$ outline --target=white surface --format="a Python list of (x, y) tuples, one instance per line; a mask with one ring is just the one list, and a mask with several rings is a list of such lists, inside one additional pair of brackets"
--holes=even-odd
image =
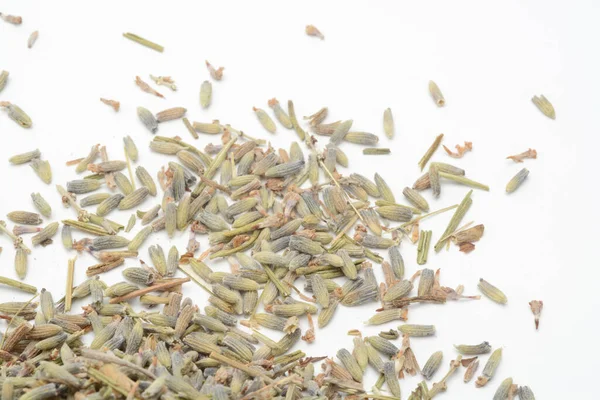
[[(503, 307), (486, 300), (411, 307), (408, 322), (436, 324), (436, 337), (411, 340), (421, 367), (433, 351), (444, 350), (444, 364), (432, 381), (439, 381), (456, 355), (451, 344), (487, 342), (504, 348), (504, 357), (493, 380), (482, 390), (462, 383), (462, 370), (449, 380), (448, 398), (491, 398), (500, 381), (509, 376), (533, 389), (539, 399), (594, 398), (598, 297), (595, 293), (599, 272), (591, 257), (591, 238), (596, 237), (597, 216), (591, 164), (598, 147), (597, 93), (599, 61), (594, 51), (598, 34), (598, 4), (591, 1), (507, 1), (495, 4), (474, 1), (394, 2), (204, 2), (105, 1), (101, 3), (4, 1), (0, 11), (24, 16), (21, 27), (0, 22), (0, 69), (10, 70), (10, 80), (0, 98), (18, 104), (33, 118), (34, 128), (24, 131), (0, 112), (1, 156), (4, 191), (0, 201), (1, 215), (16, 209), (34, 210), (28, 193), (38, 191), (52, 203), (54, 219), (73, 218), (73, 210), (62, 208), (54, 185), (77, 177), (64, 161), (84, 156), (95, 142), (107, 145), (111, 158), (122, 158), (122, 136), (132, 135), (140, 150), (140, 162), (154, 174), (167, 158), (150, 153), (146, 146), (151, 137), (135, 116), (135, 107), (142, 105), (153, 111), (175, 106), (187, 107), (189, 120), (206, 121), (218, 119), (287, 148), (296, 134), (279, 126), (277, 134), (269, 137), (254, 117), (252, 105), (269, 110), (266, 101), (275, 96), (283, 103), (292, 98), (301, 117), (328, 105), (330, 121), (353, 118), (356, 128), (381, 135), (380, 146), (392, 148), (392, 156), (362, 156), (359, 146), (344, 143), (343, 148), (351, 157), (351, 170), (369, 176), (378, 171), (393, 187), (397, 196), (420, 175), (416, 163), (438, 133), (445, 133), (444, 144), (451, 148), (465, 140), (472, 141), (475, 150), (456, 162), (439, 150), (432, 159), (457, 163), (472, 178), (490, 185), (491, 192), (474, 191), (473, 206), (464, 220), (485, 224), (486, 233), (474, 252), (465, 256), (453, 245), (448, 253), (430, 254), (427, 268), (442, 268), (442, 284), (453, 287), (464, 283), (467, 294), (477, 294), (476, 282), (482, 276), (504, 290), (510, 301)], [(316, 343), (304, 347), (310, 356), (333, 355), (338, 348), (353, 346), (347, 330), (357, 327), (369, 335), (398, 326), (394, 323), (373, 328), (361, 326), (378, 305), (372, 304), (357, 309), (339, 308), (332, 325), (316, 333)], [(34, 249), (27, 282), (51, 289), (57, 299), (64, 293), (67, 258), (58, 237), (54, 246)], [(27, 166), (9, 166), (8, 156), (38, 147), (53, 166), (53, 184), (46, 187)], [(207, 111), (199, 108), (199, 83), (209, 78), (203, 60), (225, 67), (225, 80), (213, 83), (213, 104)], [(166, 100), (142, 92), (132, 83), (137, 74), (150, 83), (149, 74), (174, 76), (179, 89), (176, 93), (158, 86)], [(426, 194), (433, 210), (460, 202), (467, 188), (445, 183), (438, 201)], [(217, 138), (203, 136), (194, 142), (179, 120), (160, 125), (159, 135), (180, 135), (200, 148)], [(558, 111), (556, 122), (544, 117), (530, 101), (533, 94), (545, 94)], [(504, 185), (523, 166), (532, 171), (526, 183), (514, 195), (505, 195)], [(121, 37), (122, 32), (133, 32), (166, 46), (162, 55)], [(3, 237), (0, 274), (14, 277), (12, 244)], [(382, 112), (391, 106), (396, 123), (396, 137), (390, 142), (382, 133)], [(448, 213), (423, 222), (422, 228), (434, 230), (433, 241), (438, 239), (452, 214)], [(435, 79), (446, 97), (447, 106), (439, 110), (428, 95), (427, 82)], [(402, 249), (408, 277), (416, 271), (416, 247), (403, 242)], [(545, 305), (539, 331), (535, 331), (528, 301), (541, 298)], [(538, 150), (539, 158), (518, 165), (504, 158), (532, 147)], [(85, 268), (95, 262), (88, 254), (78, 256), (75, 282), (83, 281)], [(324, 42), (304, 35), (304, 26), (311, 23), (325, 34)], [(205, 295), (190, 282), (184, 291), (201, 304)], [(121, 101), (119, 114), (98, 101), (100, 96)], [(421, 378), (400, 381), (405, 399)], [(166, 252), (171, 245), (165, 235), (157, 235), (146, 244), (160, 243)], [(29, 296), (3, 289), (1, 302)], [(26, 48), (27, 38), (36, 29), (40, 36), (33, 49)], [(111, 284), (120, 279), (120, 270), (102, 277)], [(183, 251), (187, 233), (173, 241)], [(126, 223), (130, 212), (109, 216)], [(148, 209), (157, 199), (149, 199), (139, 208)], [(227, 265), (211, 264), (217, 270), (226, 270)], [(139, 254), (148, 260), (146, 245)]]

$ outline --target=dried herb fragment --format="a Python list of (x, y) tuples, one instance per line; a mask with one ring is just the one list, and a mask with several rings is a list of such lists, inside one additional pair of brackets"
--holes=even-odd
[(422, 171), (427, 163), (433, 155), (439, 146), (443, 138), (444, 134), (441, 134), (436, 137), (434, 141), (420, 160), (418, 164), (421, 170)]
[(100, 98), (100, 101), (107, 105), (111, 106), (114, 110), (116, 112), (118, 112), (120, 108), (120, 102), (119, 102), (115, 100), (111, 100), (103, 98)]
[(444, 145), (443, 146), (443, 147), (448, 155), (453, 158), (462, 158), (466, 152), (471, 151), (472, 151), (472, 142), (469, 142), (465, 141), (463, 146), (461, 146), (457, 144), (455, 147), (457, 151), (456, 153), (452, 152), (449, 148)]
[(508, 193), (512, 193), (518, 189), (526, 179), (527, 178), (529, 174), (529, 170), (525, 168), (521, 170), (507, 183), (506, 188), (506, 192)]
[(214, 80), (219, 81), (222, 79), (223, 75), (224, 67), (220, 67), (216, 69), (207, 61), (205, 61), (205, 63), (209, 72), (211, 76)]
[(386, 155), (391, 153), (391, 150), (388, 148), (367, 148), (363, 149), (363, 154), (366, 155)]
[(123, 36), (142, 45), (150, 48), (159, 52), (163, 52), (164, 48), (164, 47), (150, 41), (132, 33), (123, 33)]
[(22, 22), (22, 17), (18, 16), (9, 15), (9, 14), (0, 13), (0, 18), (7, 22), (12, 24), (15, 25), (20, 25)]
[(536, 331), (539, 327), (539, 321), (542, 309), (543, 309), (543, 302), (539, 300), (533, 300), (529, 303), (532, 313), (534, 314)]
[(307, 25), (305, 29), (306, 34), (309, 36), (313, 36), (318, 38), (322, 40), (324, 40), (324, 35), (313, 25)]
[(555, 110), (551, 103), (546, 99), (544, 95), (540, 95), (539, 97), (535, 95), (532, 99), (532, 101), (541, 112), (546, 116), (554, 120), (556, 116)]
[(536, 159), (537, 157), (537, 151), (534, 149), (528, 149), (528, 150), (518, 154), (512, 156), (508, 156), (507, 159), (511, 159), (515, 162), (519, 163), (523, 162), (524, 159), (528, 158), (532, 159)]
[(173, 91), (176, 91), (177, 89), (175, 82), (172, 77), (168, 76), (156, 76), (150, 75), (150, 78), (158, 85), (165, 86), (169, 88)]
[(19, 107), (9, 102), (4, 101), (0, 101), (0, 107), (2, 107), (6, 110), (9, 117), (11, 119), (19, 125), (24, 128), (30, 128), (32, 125), (32, 121), (30, 117)]
[(432, 98), (437, 106), (442, 108), (445, 104), (445, 100), (443, 95), (437, 84), (433, 81), (430, 80), (428, 85), (430, 94), (431, 94)]
[(138, 76), (136, 76), (135, 82), (138, 87), (143, 91), (147, 93), (152, 94), (158, 97), (163, 98), (165, 97), (160, 93), (152, 88), (149, 84), (145, 82)]
[(490, 299), (495, 302), (501, 304), (507, 304), (507, 298), (505, 294), (499, 289), (483, 279), (479, 279), (478, 287), (483, 294)]
[(28, 40), (27, 44), (28, 48), (32, 48), (36, 41), (37, 41), (39, 35), (39, 31), (35, 31), (31, 33), (28, 39)]

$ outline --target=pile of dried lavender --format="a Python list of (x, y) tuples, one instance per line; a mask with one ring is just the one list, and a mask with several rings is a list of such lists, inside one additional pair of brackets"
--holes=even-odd
[[(444, 138), (440, 134), (418, 164), (428, 171), (402, 192), (408, 204), (402, 204), (379, 173), (372, 180), (355, 172), (345, 177), (336, 167), (349, 165), (341, 146), (347, 142), (367, 146), (377, 145), (377, 135), (352, 130), (353, 120), (325, 123), (327, 107), (308, 117), (309, 132), (299, 122), (291, 100), (285, 110), (274, 98), (268, 103), (280, 125), (297, 133), (299, 141), (291, 143), (289, 149), (277, 149), (226, 124), (187, 121), (185, 108), (175, 107), (155, 114), (140, 106), (137, 115), (144, 126), (154, 135), (162, 123), (180, 118), (195, 139), (201, 134), (220, 135), (218, 141), (201, 150), (178, 137), (153, 136), (149, 149), (169, 157), (168, 168), (154, 175), (138, 164), (139, 152), (131, 137), (124, 138), (125, 160), (110, 159), (106, 148), (95, 144), (87, 155), (69, 162), (80, 177), (57, 187), (63, 205), (74, 210), (74, 219), (62, 220), (61, 241), (68, 250), (92, 254), (99, 262), (86, 269), (87, 279), (74, 285), (75, 258), (69, 260), (65, 296), (56, 302), (50, 292), (1, 276), (0, 283), (36, 295), (30, 301), (0, 303), (7, 328), (0, 340), (0, 379), (3, 399), (87, 398), (202, 399), (326, 399), (392, 399), (401, 397), (399, 378), (420, 373), (424, 378), (408, 399), (430, 399), (447, 389), (447, 380), (463, 365), (466, 383), (476, 374), (480, 355), (491, 353), (475, 385), (487, 385), (500, 361), (503, 350), (486, 343), (455, 346), (459, 354), (450, 364), (448, 372), (437, 383), (427, 384), (442, 365), (443, 352), (434, 352), (420, 368), (409, 338), (435, 335), (434, 325), (403, 324), (372, 337), (353, 330), (353, 351), (341, 348), (335, 358), (309, 357), (302, 351), (290, 351), (299, 340), (315, 341), (313, 314), (320, 329), (331, 322), (339, 305), (350, 307), (373, 302), (377, 311), (366, 323), (374, 326), (406, 320), (413, 303), (440, 303), (480, 297), (463, 295), (462, 285), (454, 289), (441, 285), (439, 270), (423, 268), (407, 279), (399, 244), (403, 238), (418, 245), (418, 265), (427, 264), (433, 232), (419, 229), (422, 220), (449, 211), (454, 211), (446, 230), (436, 234), (435, 252), (455, 242), (463, 252), (471, 252), (484, 233), (484, 225), (460, 226), (473, 201), (469, 190), (461, 203), (431, 212), (422, 192), (430, 189), (437, 198), (446, 179), (483, 191), (490, 188), (466, 177), (463, 169), (441, 162), (429, 162)], [(29, 249), (21, 235), (33, 233), (32, 246), (50, 246), (61, 224), (51, 221), (43, 229), (36, 227), (52, 216), (50, 202), (34, 192), (31, 199), (39, 212), (13, 211), (6, 216), (16, 224), (11, 232), (3, 221), (0, 228), (15, 244), (15, 268), (20, 279), (26, 278)], [(148, 247), (151, 263), (122, 269), (123, 281), (107, 285), (99, 275), (124, 265), (126, 259), (137, 259), (145, 240), (164, 229), (170, 237), (189, 231), (189, 243), (184, 252), (173, 246), (166, 252), (159, 244)], [(46, 184), (52, 181), (50, 165), (37, 150), (12, 156), (11, 164), (29, 164)], [(501, 383), (493, 399), (534, 398), (528, 386), (517, 387), (509, 377)], [(210, 295), (207, 305), (197, 305), (181, 295), (181, 286), (193, 281)], [(500, 304), (508, 300), (502, 291), (481, 278), (478, 287), (485, 296)], [(31, 119), (18, 107), (4, 101), (9, 117), (25, 128), (31, 126)], [(269, 133), (278, 127), (265, 110), (254, 108), (257, 118)], [(201, 106), (210, 107), (213, 87), (207, 80), (201, 87)], [(370, 366), (381, 376), (371, 389), (363, 385), (363, 375)], [(117, 209), (132, 211), (126, 226), (107, 217)], [(391, 110), (384, 111), (384, 132), (391, 138), (394, 132)], [(213, 271), (208, 260), (227, 259), (230, 271)], [(437, 84), (430, 82), (430, 90), (438, 107), (446, 103)], [(162, 47), (131, 33), (124, 36), (161, 52)], [(211, 247), (200, 254), (196, 235), (207, 235)], [(277, 341), (259, 332), (260, 326), (283, 332)], [(135, 83), (146, 92), (162, 96), (138, 76)], [(506, 188), (512, 193), (528, 175), (519, 174)], [(386, 282), (377, 282), (372, 265), (380, 263)], [(319, 149), (312, 133), (328, 137), (325, 149)], [(207, 63), (210, 75), (220, 81), (224, 72)], [(81, 314), (70, 313), (74, 299), (85, 305)], [(151, 77), (157, 84), (175, 85), (170, 77)], [(141, 228), (129, 239), (119, 233), (132, 231), (139, 220)], [(138, 298), (144, 310), (134, 310), (129, 301)], [(473, 147), (457, 145), (458, 158)], [(538, 321), (542, 302), (531, 305)], [(101, 100), (119, 111), (119, 101)], [(307, 27), (307, 33), (323, 38), (318, 30)], [(9, 75), (0, 73), (0, 91)], [(301, 321), (305, 316), (309, 327), (302, 332)], [(83, 340), (87, 332), (93, 336), (87, 345)], [(303, 283), (308, 296), (296, 288)], [(188, 277), (175, 278), (179, 270)], [(402, 336), (400, 347), (393, 343)]]

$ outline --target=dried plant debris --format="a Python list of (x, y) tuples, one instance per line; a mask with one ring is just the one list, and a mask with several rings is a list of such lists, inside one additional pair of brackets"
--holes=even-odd
[(458, 144), (455, 146), (456, 150), (456, 152), (452, 152), (449, 148), (444, 145), (443, 146), (444, 149), (449, 156), (453, 158), (462, 158), (466, 152), (471, 151), (472, 151), (472, 142), (469, 142), (465, 141), (463, 146), (462, 146)]
[(324, 35), (313, 25), (307, 25), (305, 29), (305, 33), (309, 36), (317, 37), (318, 38), (322, 40), (324, 40)]
[(205, 61), (205, 63), (210, 75), (214, 80), (218, 81), (222, 80), (223, 76), (224, 67), (220, 67), (216, 68), (211, 64), (207, 61)]
[(516, 391), (517, 385), (513, 384), (513, 378), (507, 378), (501, 382), (494, 395), (493, 400), (504, 400), (508, 398), (511, 393), (514, 393), (509, 398), (513, 398)]
[(419, 237), (419, 241), (417, 249), (417, 264), (422, 265), (426, 264), (428, 257), (432, 234), (432, 230), (422, 230)]
[(442, 236), (438, 241), (434, 247), (435, 251), (438, 252), (442, 249), (446, 242), (450, 237), (450, 236), (458, 227), (464, 216), (470, 207), (472, 203), (471, 194), (472, 196), (472, 190), (467, 193), (467, 194), (457, 208), (454, 214)]
[(440, 381), (433, 384), (431, 389), (429, 389), (426, 382), (424, 381), (421, 382), (418, 387), (413, 393), (418, 392), (425, 393), (425, 397), (420, 397), (422, 398), (431, 399), (440, 393), (446, 391), (448, 387), (447, 385), (447, 381), (456, 371), (461, 365), (462, 361), (462, 356), (459, 355), (456, 360), (451, 361), (449, 370), (444, 377)]
[(467, 229), (459, 230), (452, 234), (451, 239), (455, 244), (459, 246), (460, 251), (463, 252), (468, 253), (475, 249), (474, 243), (480, 240), (483, 235), (484, 231), (484, 224), (480, 224), (473, 227)]
[(384, 111), (383, 120), (384, 132), (389, 139), (392, 139), (394, 135), (395, 131), (394, 122), (392, 112), (390, 108), (388, 108)]
[[(463, 185), (479, 189), (486, 191), (489, 191), (489, 186), (462, 176), (453, 174), (452, 173), (448, 173), (441, 171), (436, 167), (437, 175), (438, 175), (437, 179), (442, 178), (456, 182)], [(431, 176), (430, 179), (431, 181)]]
[(473, 357), (475, 358), (467, 359), (463, 359), (463, 366), (466, 367), (463, 379), (464, 383), (469, 383), (472, 379), (477, 371), (479, 365), (479, 361), (478, 357)]
[(115, 112), (118, 112), (120, 108), (120, 103), (119, 101), (102, 98), (100, 98), (100, 101), (105, 104), (111, 106)]
[(209, 107), (212, 101), (212, 84), (210, 81), (206, 80), (201, 84), (200, 95), (200, 102), (201, 106), (205, 109)]
[[(299, 122), (293, 101), (284, 109), (274, 97), (267, 103), (275, 118), (261, 108), (252, 109), (267, 132), (274, 134), (278, 124), (295, 132), (300, 139), (281, 149), (218, 120), (188, 121), (186, 107), (172, 107), (156, 113), (137, 106), (137, 117), (152, 135), (168, 121), (181, 119), (193, 138), (206, 134), (202, 149), (178, 137), (151, 136), (149, 146), (154, 156), (164, 159), (163, 167), (148, 171), (143, 165), (145, 145), (139, 149), (128, 135), (114, 158), (109, 156), (106, 147), (96, 144), (82, 157), (67, 162), (80, 175), (57, 187), (56, 198), (31, 192), (32, 205), (5, 214), (11, 226), (0, 220), (0, 239), (12, 242), (16, 280), (0, 276), (0, 285), (35, 296), (28, 301), (0, 302), (0, 318), (7, 326), (0, 338), (0, 378), (2, 397), (32, 399), (54, 398), (235, 399), (388, 399), (401, 397), (400, 378), (421, 374), (424, 378), (408, 399), (430, 399), (447, 390), (450, 379), (461, 365), (465, 367), (464, 382), (470, 381), (478, 370), (479, 357), (492, 351), (489, 343), (455, 345), (458, 356), (435, 384), (427, 386), (444, 365), (442, 349), (433, 353), (421, 367), (411, 343), (437, 334), (434, 324), (413, 324), (412, 316), (423, 302), (438, 307), (450, 302), (481, 298), (464, 294), (464, 286), (442, 286), (439, 269), (414, 270), (414, 262), (405, 265), (400, 246), (417, 246), (417, 266), (440, 254), (428, 254), (434, 234), (436, 253), (452, 241), (464, 252), (471, 251), (484, 233), (484, 225), (461, 224), (473, 201), (470, 190), (460, 203), (430, 211), (426, 190), (442, 200), (442, 187), (450, 181), (488, 191), (487, 186), (467, 178), (464, 169), (431, 160), (444, 137), (439, 134), (418, 164), (428, 172), (402, 191), (409, 205), (405, 205), (380, 173), (371, 178), (343, 170), (352, 166), (344, 148), (349, 143), (376, 147), (378, 135), (353, 129), (353, 119), (325, 122), (330, 109), (323, 107)], [(319, 340), (315, 325), (321, 329), (333, 324), (342, 307), (373, 306), (365, 325), (381, 325), (382, 332), (365, 337), (353, 328), (350, 345), (313, 358), (293, 347), (301, 340), (311, 343)], [(52, 243), (60, 228), (63, 247), (86, 263), (85, 278), (75, 271), (75, 256), (60, 269), (67, 283), (62, 300), (52, 296), (51, 291), (20, 282), (30, 273), (39, 273), (37, 252)], [(15, 167), (28, 163), (46, 184), (53, 180), (50, 165), (38, 149), (13, 155), (8, 161)], [(496, 398), (534, 397), (530, 390), (506, 380), (498, 388)], [(480, 388), (492, 378), (501, 359), (501, 348), (491, 354), (475, 384)], [(434, 216), (456, 209), (442, 235), (424, 225)], [(31, 127), (31, 120), (18, 106), (2, 101), (9, 117), (23, 127)], [(504, 305), (507, 296), (482, 278), (477, 286), (485, 296)], [(195, 284), (208, 295), (205, 303), (196, 304), (182, 293)], [(208, 108), (212, 101), (212, 83), (204, 80), (200, 89), (200, 107)], [(52, 207), (60, 200), (73, 218), (53, 222)], [(388, 139), (394, 137), (394, 121), (389, 107), (383, 114), (383, 130)], [(155, 83), (176, 90), (175, 82), (169, 76), (150, 76)], [(373, 368), (380, 376), (370, 394), (367, 389), (368, 368)], [(130, 33), (125, 37), (161, 52), (164, 48)], [(431, 81), (430, 90), (436, 104), (445, 105), (440, 89)], [(164, 97), (137, 76), (136, 85), (148, 93)], [(164, 241), (184, 235), (187, 246), (181, 249)], [(213, 80), (222, 80), (223, 71), (205, 63)], [(366, 147), (363, 154), (389, 154), (389, 148)], [(447, 154), (459, 159), (472, 145), (466, 144)], [(536, 156), (534, 149), (510, 158), (517, 162)], [(538, 323), (542, 301), (529, 303)], [(105, 283), (109, 271), (121, 273), (122, 279)], [(322, 148), (312, 133), (330, 137)], [(309, 25), (307, 34), (324, 38), (317, 29)], [(118, 101), (100, 100), (118, 111)], [(208, 245), (200, 250), (200, 236), (206, 237)], [(1, 72), (0, 91), (9, 75)], [(262, 331), (263, 327), (275, 331), (276, 337)], [(383, 326), (402, 322), (395, 330)], [(379, 263), (384, 280), (377, 279)]]
[(31, 33), (28, 39), (28, 40), (27, 44), (28, 48), (32, 48), (36, 41), (37, 41), (39, 35), (39, 31), (35, 31)]
[(155, 76), (150, 74), (150, 78), (158, 85), (163, 86), (165, 86), (169, 88), (173, 91), (177, 91), (177, 87), (174, 80), (171, 76)]
[(388, 148), (367, 148), (363, 149), (363, 154), (366, 155), (386, 155), (391, 153), (391, 150)]
[(11, 14), (0, 13), (0, 18), (4, 20), (4, 21), (14, 25), (21, 25), (22, 23), (22, 17), (18, 16), (10, 15)]
[(556, 117), (555, 110), (551, 103), (548, 101), (544, 95), (540, 95), (539, 97), (535, 95), (532, 99), (532, 101), (541, 112), (546, 116), (554, 120)]
[(163, 98), (165, 97), (160, 93), (154, 89), (147, 83), (144, 81), (138, 76), (136, 76), (135, 82), (138, 87), (143, 91), (147, 93), (152, 94), (158, 97)]
[(537, 151), (534, 149), (528, 149), (528, 150), (518, 154), (506, 157), (508, 158), (506, 159), (510, 159), (517, 163), (521, 163), (525, 158), (536, 159), (537, 157)]
[(123, 33), (123, 36), (144, 46), (150, 48), (159, 52), (163, 52), (164, 51), (164, 47), (148, 40), (141, 37), (135, 34), (131, 33)]
[(533, 300), (529, 303), (532, 313), (534, 314), (536, 331), (539, 327), (539, 323), (540, 317), (543, 307), (543, 301), (537, 300)]

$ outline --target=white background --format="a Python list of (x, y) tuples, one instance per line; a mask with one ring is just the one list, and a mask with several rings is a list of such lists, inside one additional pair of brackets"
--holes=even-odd
[[(351, 170), (370, 176), (379, 171), (402, 201), (401, 191), (421, 174), (416, 164), (437, 134), (445, 133), (444, 144), (451, 148), (466, 140), (473, 142), (473, 151), (456, 162), (439, 150), (432, 159), (455, 163), (467, 171), (467, 175), (492, 187), (490, 192), (474, 191), (473, 205), (464, 220), (485, 224), (485, 235), (472, 254), (461, 254), (456, 247), (429, 256), (428, 268), (442, 268), (442, 285), (454, 287), (464, 283), (467, 294), (476, 294), (480, 276), (502, 288), (510, 300), (504, 307), (485, 299), (410, 308), (410, 323), (436, 324), (436, 337), (411, 340), (421, 367), (433, 351), (444, 350), (444, 364), (432, 381), (439, 381), (456, 354), (451, 344), (487, 342), (504, 348), (504, 357), (493, 380), (483, 390), (462, 382), (462, 370), (448, 381), (449, 391), (443, 398), (490, 398), (501, 381), (511, 375), (518, 384), (529, 385), (540, 399), (595, 398), (598, 265), (591, 253), (597, 236), (596, 183), (598, 136), (598, 58), (596, 52), (599, 10), (596, 2), (525, 1), (323, 2), (158, 2), (154, 1), (54, 2), (4, 0), (0, 11), (23, 16), (21, 27), (0, 22), (0, 69), (10, 70), (10, 79), (0, 98), (18, 104), (33, 118), (34, 128), (25, 131), (0, 112), (0, 152), (3, 193), (0, 200), (1, 215), (16, 209), (33, 210), (29, 194), (38, 190), (53, 206), (53, 219), (73, 218), (73, 210), (62, 208), (54, 185), (77, 177), (64, 161), (85, 156), (94, 143), (106, 144), (111, 158), (123, 159), (122, 136), (131, 135), (140, 150), (140, 161), (153, 175), (168, 159), (149, 152), (146, 144), (152, 139), (135, 115), (137, 105), (155, 111), (176, 106), (186, 106), (190, 120), (207, 122), (216, 118), (287, 149), (295, 134), (279, 126), (274, 137), (262, 129), (252, 111), (253, 105), (270, 111), (265, 102), (275, 96), (283, 103), (292, 98), (301, 117), (328, 105), (331, 121), (353, 118), (354, 128), (379, 134), (381, 146), (391, 148), (392, 156), (363, 156), (358, 146), (347, 143), (342, 148), (351, 158)], [(352, 339), (345, 332), (357, 327), (369, 335), (398, 326), (363, 327), (361, 323), (374, 313), (376, 303), (355, 309), (339, 308), (331, 326), (316, 332), (316, 343), (302, 346), (311, 356), (333, 355), (341, 345), (351, 349)], [(33, 250), (27, 281), (63, 297), (68, 256), (57, 237), (53, 246)], [(53, 167), (53, 185), (45, 186), (27, 166), (9, 166), (8, 156), (37, 148)], [(213, 103), (207, 111), (199, 107), (199, 86), (208, 76), (204, 60), (226, 67), (224, 80), (213, 84)], [(133, 82), (137, 74), (150, 83), (149, 74), (174, 76), (179, 91), (157, 87), (167, 98), (162, 100), (140, 91)], [(439, 200), (426, 195), (433, 210), (460, 202), (468, 189), (444, 182)], [(179, 120), (160, 125), (159, 135), (179, 135), (200, 148), (217, 138), (204, 136), (194, 142)], [(556, 122), (544, 117), (530, 101), (533, 94), (545, 94), (557, 110)], [(12, 243), (3, 235), (0, 274), (14, 278)], [(530, 169), (530, 177), (515, 194), (505, 195), (504, 185), (522, 166)], [(162, 55), (121, 37), (123, 32), (133, 32), (166, 46)], [(433, 230), (433, 242), (439, 238), (452, 214), (447, 213), (422, 223), (422, 228)], [(382, 112), (391, 106), (396, 124), (396, 137), (390, 141), (382, 133)], [(447, 107), (437, 109), (428, 94), (427, 81), (436, 80), (446, 97)], [(408, 277), (417, 270), (416, 247), (404, 242), (402, 248)], [(540, 328), (536, 333), (528, 303), (535, 298), (545, 301)], [(531, 148), (538, 150), (539, 158), (518, 165), (504, 158)], [(85, 268), (95, 262), (88, 254), (78, 256), (75, 282), (85, 279)], [(153, 235), (139, 255), (147, 261), (147, 244), (160, 243), (167, 252), (171, 245), (165, 235)], [(327, 38), (323, 41), (304, 35), (305, 24), (315, 24)], [(205, 294), (190, 282), (184, 290), (201, 305)], [(121, 111), (117, 113), (99, 101), (100, 96), (121, 101)], [(0, 302), (29, 296), (2, 288)], [(404, 399), (421, 378), (401, 381)], [(36, 29), (40, 36), (33, 49), (26, 48), (27, 38)], [(174, 241), (182, 253), (188, 235), (179, 233)], [(120, 280), (120, 270), (102, 277), (108, 284)], [(112, 213), (110, 217), (126, 224), (129, 213)], [(149, 199), (139, 208), (148, 209), (160, 199)], [(212, 263), (213, 269), (227, 270), (226, 263)], [(376, 379), (371, 371), (366, 388)]]

